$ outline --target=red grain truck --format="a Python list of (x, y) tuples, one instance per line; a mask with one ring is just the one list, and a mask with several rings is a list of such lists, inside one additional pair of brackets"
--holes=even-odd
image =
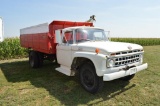
[(26, 28), (20, 30), (20, 40), (21, 46), (29, 49), (29, 62), (31, 67), (36, 68), (42, 66), (44, 59), (55, 60), (61, 65), (54, 70), (56, 70), (66, 75), (71, 76), (76, 76), (79, 78), (80, 82), (84, 89), (91, 93), (96, 93), (101, 89), (103, 85), (103, 81), (109, 81), (120, 78), (123, 80), (128, 81), (132, 79), (136, 73), (147, 68), (148, 67), (147, 63), (143, 64), (143, 55), (144, 51), (142, 46), (135, 44), (118, 42), (114, 42), (110, 41), (106, 33), (103, 29), (99, 28), (93, 26), (93, 23), (85, 22), (81, 22), (59, 21), (54, 21), (49, 24), (46, 23)]

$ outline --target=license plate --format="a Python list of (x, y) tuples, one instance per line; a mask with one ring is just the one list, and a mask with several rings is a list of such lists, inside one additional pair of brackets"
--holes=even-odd
[(130, 75), (135, 74), (137, 71), (137, 69), (135, 68), (131, 68), (130, 71)]

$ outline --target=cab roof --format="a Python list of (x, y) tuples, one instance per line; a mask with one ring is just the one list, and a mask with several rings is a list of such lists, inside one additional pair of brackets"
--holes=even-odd
[(101, 28), (96, 27), (84, 26), (77, 26), (75, 27), (70, 27), (62, 29), (65, 31), (69, 31), (77, 29), (103, 29)]

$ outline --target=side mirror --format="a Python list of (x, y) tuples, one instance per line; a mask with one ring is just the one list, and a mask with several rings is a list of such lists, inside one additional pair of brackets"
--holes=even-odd
[(56, 30), (55, 33), (56, 43), (61, 44), (62, 42), (61, 30)]

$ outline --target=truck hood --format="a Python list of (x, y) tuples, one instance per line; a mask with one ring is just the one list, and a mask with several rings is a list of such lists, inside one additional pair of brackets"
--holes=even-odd
[(92, 51), (93, 48), (95, 52), (95, 48), (97, 48), (105, 52), (110, 52), (110, 53), (123, 51), (127, 51), (131, 49), (132, 50), (139, 49), (143, 49), (143, 47), (137, 44), (128, 43), (120, 42), (105, 41), (103, 42), (88, 42), (80, 43), (77, 45), (78, 47), (83, 49), (84, 50)]

